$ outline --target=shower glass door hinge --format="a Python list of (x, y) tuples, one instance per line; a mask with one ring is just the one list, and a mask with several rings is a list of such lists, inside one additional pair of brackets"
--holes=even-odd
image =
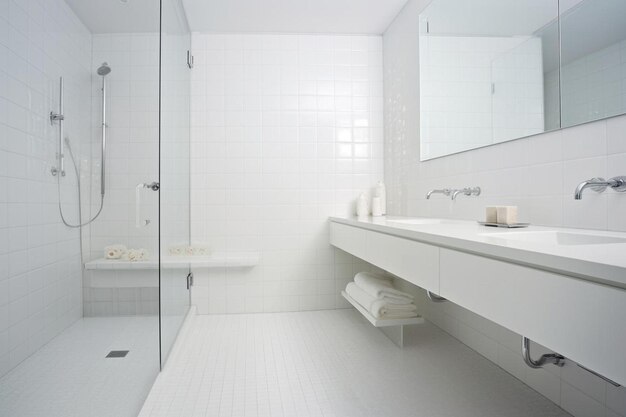
[(190, 50), (188, 50), (187, 53), (187, 64), (190, 70), (191, 69), (194, 67), (194, 56), (192, 55)]
[(187, 276), (186, 280), (187, 284), (187, 290), (189, 290), (193, 285), (194, 277), (192, 272), (190, 272)]

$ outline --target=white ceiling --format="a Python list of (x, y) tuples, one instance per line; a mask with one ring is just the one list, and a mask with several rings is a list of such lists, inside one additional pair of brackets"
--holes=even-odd
[(367, 34), (382, 34), (407, 2), (407, 0), (183, 0), (191, 31), (214, 32), (275, 32), (308, 33)]
[(159, 32), (160, 16), (159, 0), (129, 0), (125, 3), (119, 0), (64, 0), (72, 9), (85, 25), (92, 33), (121, 33), (144, 32)]

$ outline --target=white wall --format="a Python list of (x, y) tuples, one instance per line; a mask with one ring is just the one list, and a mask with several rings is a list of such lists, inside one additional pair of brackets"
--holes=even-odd
[(382, 102), (382, 37), (332, 36), (194, 34), (192, 38), (195, 62), (192, 78), (192, 241), (208, 243), (214, 251), (259, 251), (263, 259), (258, 267), (247, 269), (197, 270), (193, 301), (201, 313), (220, 313), (288, 311), (333, 308), (346, 305), (337, 294), (353, 276), (353, 259), (328, 247), (328, 215), (353, 213), (353, 202), (360, 192), (370, 189), (383, 175)]
[[(91, 35), (62, 0), (0, 1), (0, 377), (82, 316), (80, 243), (78, 231), (64, 226), (59, 217), (56, 178), (50, 175), (50, 168), (54, 165), (58, 139), (58, 127), (50, 125), (48, 114), (51, 110), (58, 111), (58, 77), (65, 76), (66, 130), (79, 163), (82, 155), (89, 155), (89, 142)], [(66, 157), (66, 175), (63, 179), (62, 200), (69, 221), (77, 221), (77, 198), (76, 179), (70, 158)]]
[[(573, 190), (579, 182), (594, 176), (607, 177), (626, 174), (626, 116), (497, 145), (425, 162), (419, 162), (419, 55), (418, 16), (430, 0), (411, 0), (383, 37), (385, 77), (385, 179), (388, 185), (391, 213), (396, 215), (429, 216), (475, 220), (482, 218), (485, 205), (514, 204), (519, 206), (522, 219), (536, 224), (626, 231), (626, 196), (608, 191), (601, 195), (586, 191), (582, 201), (573, 201)], [(519, 337), (480, 317), (451, 303), (427, 305), (420, 289), (413, 289), (420, 297), (420, 307), (426, 317), (460, 340), (513, 374), (576, 416), (626, 415), (626, 389), (616, 388), (570, 364), (564, 368), (532, 371), (523, 368), (519, 351)], [(459, 198), (456, 202), (436, 196), (427, 201), (424, 196), (432, 188), (475, 186), (482, 186), (483, 194), (478, 198)]]

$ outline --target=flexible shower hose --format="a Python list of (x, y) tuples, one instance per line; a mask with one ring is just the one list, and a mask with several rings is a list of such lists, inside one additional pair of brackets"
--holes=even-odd
[(78, 224), (69, 223), (64, 216), (61, 201), (61, 179), (62, 175), (57, 175), (58, 198), (59, 197), (58, 203), (59, 211), (62, 221), (67, 227), (74, 228), (79, 228), (88, 225), (97, 219), (103, 209), (104, 197), (104, 190), (101, 190), (101, 199), (98, 211), (93, 218), (84, 223), (81, 223), (82, 218), (81, 195), (81, 182), (78, 167), (68, 138), (65, 138), (66, 145), (72, 162), (77, 180), (78, 196), (78, 214), (79, 220)]

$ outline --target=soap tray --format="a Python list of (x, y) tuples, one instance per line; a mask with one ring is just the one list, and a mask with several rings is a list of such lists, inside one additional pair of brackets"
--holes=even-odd
[(492, 227), (511, 228), (523, 228), (527, 227), (531, 224), (529, 223), (520, 223), (508, 224), (494, 223), (479, 221), (477, 222), (481, 225)]

